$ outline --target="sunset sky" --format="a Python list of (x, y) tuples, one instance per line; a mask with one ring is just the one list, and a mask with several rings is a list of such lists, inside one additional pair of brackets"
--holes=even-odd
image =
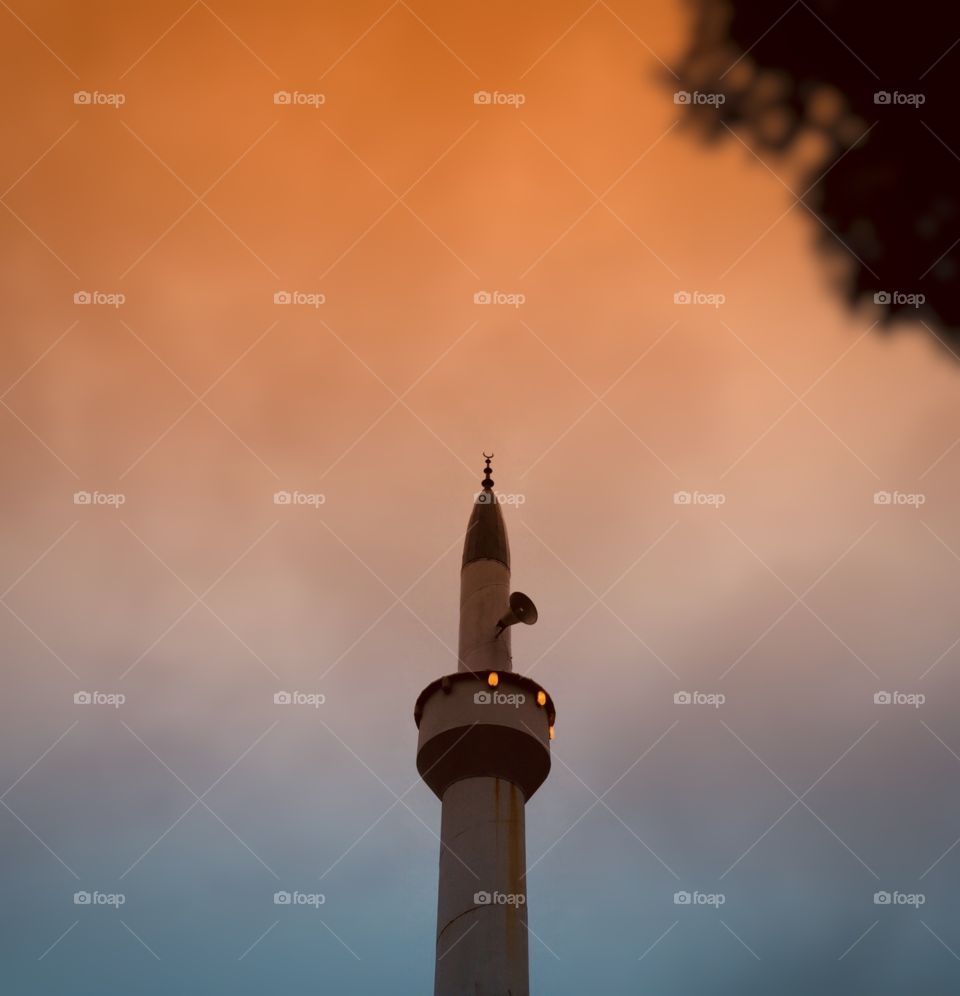
[[(954, 602), (960, 570), (960, 366), (919, 322), (880, 332), (872, 306), (849, 311), (832, 290), (840, 261), (814, 253), (822, 227), (797, 200), (805, 164), (758, 157), (734, 135), (708, 146), (673, 99), (688, 17), (680, 2), (395, 3), (89, 2), (0, 2), (4, 344), (0, 356), (0, 428), (4, 442), (0, 819), (3, 989), (13, 994), (428, 993), (432, 985), (440, 804), (416, 776), (413, 704), (424, 685), (455, 668), (459, 555), (485, 452), (490, 452), (512, 547), (514, 585), (536, 599), (541, 621), (513, 636), (515, 666), (549, 688), (558, 710), (552, 774), (526, 810), (533, 993), (955, 993), (960, 972), (960, 724), (960, 625)], [(325, 896), (320, 908), (275, 906), (280, 890)], [(721, 908), (675, 905), (676, 891), (724, 895)], [(277, 691), (323, 694), (321, 707), (274, 705)], [(81, 891), (124, 895), (122, 907), (74, 905)], [(674, 704), (676, 692), (722, 694), (721, 706)], [(878, 891), (924, 896), (923, 906), (874, 904)], [(879, 692), (926, 697), (922, 705), (874, 704)], [(122, 705), (74, 703), (79, 692), (125, 696)]]

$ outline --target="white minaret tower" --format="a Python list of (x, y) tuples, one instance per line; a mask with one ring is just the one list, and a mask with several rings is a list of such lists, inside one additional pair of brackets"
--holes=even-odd
[(518, 622), (535, 623), (538, 612), (529, 598), (518, 592), (510, 594), (510, 559), (506, 531), (491, 477), (491, 457), (486, 457), (485, 476), (470, 518), (462, 558), (458, 671), (433, 681), (418, 697), (414, 714), (419, 730), (417, 771), (442, 802), (435, 982), (434, 996), (529, 996), (525, 834), (525, 804), (548, 775), (555, 710), (550, 696), (535, 682), (513, 672), (509, 627)]

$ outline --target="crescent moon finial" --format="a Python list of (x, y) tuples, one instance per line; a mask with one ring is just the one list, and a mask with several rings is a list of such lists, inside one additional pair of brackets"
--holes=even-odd
[(494, 455), (493, 453), (488, 455), (482, 450), (486, 465), (484, 471), (484, 479), (481, 483), (483, 490), (492, 490), (494, 483), (491, 476), (491, 461)]

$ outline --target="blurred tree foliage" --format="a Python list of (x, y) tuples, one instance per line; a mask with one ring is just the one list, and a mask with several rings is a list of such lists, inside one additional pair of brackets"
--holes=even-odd
[[(946, 0), (890, 5), (845, 0), (692, 0), (695, 30), (678, 70), (683, 88), (694, 94), (723, 95), (721, 104), (691, 102), (689, 112), (710, 137), (727, 136), (730, 127), (759, 153), (795, 150), (803, 141), (816, 138), (825, 151), (797, 192), (824, 224), (818, 227), (822, 248), (842, 251), (850, 264), (842, 266), (842, 290), (852, 305), (864, 296), (881, 304), (886, 321), (897, 315), (921, 318), (950, 345), (960, 344), (960, 298), (957, 293), (960, 258), (960, 101), (955, 80), (960, 68), (960, 4)], [(919, 310), (910, 295), (926, 296)]]

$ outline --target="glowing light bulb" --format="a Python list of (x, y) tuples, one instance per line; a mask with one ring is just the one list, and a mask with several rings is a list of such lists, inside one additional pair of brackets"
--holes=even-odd
[(545, 706), (547, 699), (546, 694), (543, 690), (539, 690), (537, 694), (537, 704), (540, 706)]
[(499, 683), (499, 675), (495, 672), (491, 672), (488, 676), (488, 685), (491, 687), (496, 687)]

